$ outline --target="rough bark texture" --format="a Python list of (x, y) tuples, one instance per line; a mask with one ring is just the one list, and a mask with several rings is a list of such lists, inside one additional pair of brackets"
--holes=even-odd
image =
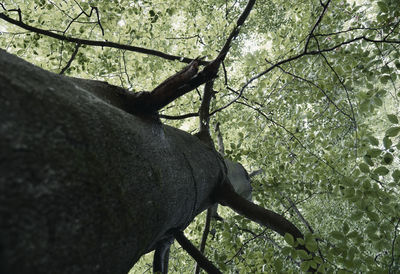
[(195, 216), (213, 202), (209, 198), (221, 178), (221, 163), (215, 152), (203, 145), (197, 138), (179, 130), (163, 125), (154, 119), (134, 116), (106, 103), (90, 93), (96, 89), (103, 92), (116, 88), (103, 82), (75, 79), (58, 75), (42, 70), (0, 49), (0, 273), (127, 273), (140, 256), (153, 248), (169, 229), (186, 227)]

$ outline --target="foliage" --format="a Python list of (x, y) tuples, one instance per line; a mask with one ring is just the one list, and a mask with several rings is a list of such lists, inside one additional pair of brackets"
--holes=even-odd
[[(289, 236), (281, 237), (225, 209), (219, 210), (225, 221), (211, 223), (215, 234), (208, 241), (206, 255), (225, 273), (296, 273), (307, 268), (308, 264), (320, 264), (322, 272), (351, 273), (355, 272), (394, 273), (400, 270), (400, 158), (399, 90), (400, 54), (400, 10), (396, 0), (341, 0), (324, 3), (315, 0), (291, 1), (258, 1), (232, 46), (214, 87), (217, 92), (211, 106), (213, 112), (235, 99), (230, 106), (213, 114), (211, 123), (221, 122), (227, 157), (240, 162), (249, 170), (264, 169), (264, 174), (253, 179), (254, 202), (285, 215), (306, 233), (306, 247), (317, 255), (312, 259), (293, 248), (295, 240)], [(5, 0), (2, 5), (8, 10), (21, 8), (24, 23), (83, 39), (110, 41), (153, 49), (183, 57), (207, 56), (207, 60), (214, 59), (247, 2), (230, 0), (186, 1), (126, 1), (83, 1)], [(158, 57), (119, 49), (81, 45), (67, 72), (71, 76), (103, 80), (133, 91), (150, 90), (184, 65)], [(57, 74), (65, 67), (77, 45), (23, 30), (0, 20), (1, 47)], [(201, 101), (200, 92), (192, 92), (168, 105), (162, 114), (174, 115), (197, 112)], [(193, 263), (178, 246), (171, 253), (171, 272), (181, 273), (193, 271)], [(205, 217), (200, 214), (187, 230), (190, 238), (198, 245)], [(196, 118), (164, 121), (192, 132), (198, 127)], [(135, 266), (133, 273), (146, 272), (147, 256)], [(101, 28), (95, 14), (77, 16), (83, 11), (90, 13), (91, 7), (97, 7), (100, 16)], [(7, 15), (17, 19), (17, 12), (9, 11)]]

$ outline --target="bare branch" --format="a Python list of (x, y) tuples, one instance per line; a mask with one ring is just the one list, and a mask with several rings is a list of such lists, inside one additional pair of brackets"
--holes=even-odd
[(299, 210), (296, 205), (290, 198), (290, 197), (285, 195), (282, 193), (279, 194), (286, 199), (289, 203), (291, 208), (294, 210), (298, 217), (303, 223), (311, 233), (314, 233), (314, 231), (310, 224), (309, 223), (304, 217)]
[(348, 29), (335, 32), (327, 33), (318, 33), (314, 34), (314, 37), (321, 37), (334, 36), (347, 33), (352, 32), (359, 30), (365, 30), (378, 31), (382, 29), (382, 27), (373, 28), (361, 27), (354, 27), (352, 28), (348, 28)]
[(224, 73), (224, 82), (226, 86), (228, 85), (228, 81), (227, 72), (225, 65), (224, 61), (223, 63), (222, 61), (222, 65)]
[(143, 92), (126, 95), (125, 102), (128, 112), (133, 114), (138, 113), (155, 113), (162, 108), (176, 99), (185, 94), (188, 91), (184, 89), (182, 94), (182, 89), (178, 89), (191, 83), (196, 77), (192, 78), (197, 74), (200, 60), (196, 59), (180, 71), (167, 79), (160, 84), (150, 92)]
[[(353, 105), (349, 96), (349, 92), (343, 81), (336, 71), (332, 66), (323, 53), (321, 53), (321, 55), (328, 66), (334, 74), (338, 80), (345, 91), (346, 93), (347, 100), (348, 100), (352, 116), (351, 119), (354, 123), (356, 129), (356, 122), (354, 110)], [(318, 50), (320, 47), (317, 39)]]
[(220, 62), (224, 61), (225, 57), (229, 50), (232, 41), (236, 38), (239, 33), (240, 27), (242, 26), (249, 15), (255, 3), (255, 0), (249, 0), (244, 10), (238, 19), (236, 23), (236, 25), (227, 39), (217, 58)]
[(324, 16), (329, 5), (331, 1), (332, 0), (328, 0), (326, 4), (325, 5), (321, 2), (322, 7), (323, 5), (323, 10), (314, 26), (313, 27), (307, 38), (306, 43), (304, 49), (305, 54), (308, 50), (309, 43), (311, 39), (314, 35), (314, 32), (318, 26), (321, 22), (323, 17)]
[(122, 58), (124, 66), (124, 73), (127, 79), (127, 81), (129, 85), (128, 90), (132, 89), (133, 88), (133, 84), (131, 82), (130, 77), (127, 70), (127, 65), (125, 64), (127, 64), (125, 56), (125, 51), (122, 51)]
[[(204, 254), (204, 252), (208, 235), (210, 231), (211, 213), (212, 213), (211, 209), (208, 209), (207, 212), (206, 217), (205, 224), (201, 240), (199, 252), (203, 254)], [(193, 273), (198, 274), (200, 273), (200, 265), (196, 262), (195, 272)]]
[(395, 24), (392, 29), (384, 38), (385, 39), (387, 39), (390, 35), (394, 33), (395, 29), (399, 26), (400, 22), (400, 20), (398, 20)]
[[(87, 40), (58, 34), (53, 32), (28, 25), (22, 22), (21, 17), (20, 20), (15, 20), (7, 16), (3, 13), (0, 13), (0, 18), (10, 23), (30, 31), (60, 40), (74, 43), (78, 43), (82, 45), (86, 45), (112, 48), (121, 49), (144, 54), (160, 57), (167, 60), (175, 61), (179, 61), (185, 63), (189, 63), (195, 60), (195, 59), (177, 56), (168, 54), (155, 50), (134, 46), (105, 41)], [(209, 62), (201, 60), (199, 63), (201, 65), (205, 65), (209, 64)]]
[[(237, 257), (242, 251), (246, 245), (250, 243), (252, 241), (264, 235), (266, 231), (266, 229), (263, 230), (263, 231), (258, 234), (253, 235), (253, 237), (243, 242), (243, 243), (236, 253), (229, 259), (224, 262), (226, 264), (227, 264), (233, 261), (233, 259)], [(253, 233), (252, 231), (251, 233)]]
[(65, 34), (71, 25), (83, 14), (89, 18), (92, 16), (93, 10), (96, 12), (97, 16), (97, 23), (101, 29), (103, 37), (104, 35), (104, 30), (102, 26), (100, 21), (99, 12), (97, 7), (91, 7), (91, 10), (89, 14), (85, 12), (83, 8), (81, 7), (77, 1), (74, 1), (79, 7), (81, 10), (81, 11), (76, 17), (72, 19), (63, 32), (63, 34)]
[[(364, 36), (359, 36), (337, 44), (331, 47), (323, 49), (304, 52), (301, 53), (275, 63), (265, 70), (256, 75), (248, 80), (242, 87), (239, 92), (240, 97), (244, 90), (253, 82), (281, 65), (301, 58), (305, 56), (312, 55), (317, 55), (326, 52), (330, 52), (336, 49), (349, 44), (362, 40), (369, 42), (376, 43), (400, 44), (400, 40), (389, 40), (385, 39), (381, 40), (371, 39)], [(211, 113), (211, 115), (218, 111), (222, 110), (238, 100), (240, 98), (237, 98), (225, 106)]]
[(197, 249), (186, 237), (183, 232), (178, 230), (173, 230), (173, 234), (175, 238), (185, 251), (198, 263), (200, 267), (209, 273), (216, 274), (222, 274), (222, 272), (217, 269), (205, 256), (201, 253)]
[(397, 233), (400, 223), (400, 218), (399, 218), (395, 226), (394, 231), (394, 236), (392, 242), (391, 258), (391, 262), (389, 266), (389, 273), (395, 273), (391, 271), (391, 270), (393, 266), (395, 258), (395, 246), (397, 237)]
[(186, 114), (177, 116), (173, 116), (161, 114), (158, 116), (161, 118), (169, 120), (180, 120), (188, 118), (200, 116), (199, 115), (198, 113), (190, 113)]
[(80, 46), (81, 46), (78, 42), (78, 44), (76, 44), (75, 49), (66, 65), (60, 72), (59, 74), (62, 75), (66, 72), (67, 69), (71, 66), (72, 62), (75, 58), (78, 52)]
[(328, 95), (325, 90), (313, 82), (309, 80), (299, 76), (287, 71), (280, 66), (277, 67), (285, 73), (299, 80), (306, 82), (311, 85), (315, 87), (323, 93), (323, 94), (332, 105), (341, 113), (347, 117), (351, 120), (354, 121), (354, 117), (351, 116), (345, 112), (340, 108), (337, 105)]
[(0, 3), (0, 4), (4, 11), (15, 12), (19, 13), (18, 14), (19, 21), (22, 21), (22, 17), (21, 10), (20, 8), (16, 9), (13, 9), (7, 10), (3, 4), (4, 3)]
[(234, 103), (239, 99), (242, 97), (244, 89), (242, 88), (238, 93), (236, 98), (235, 98), (230, 102), (223, 106), (211, 112), (210, 115), (211, 116), (218, 112), (223, 110), (228, 107)]
[(298, 138), (295, 134), (290, 131), (280, 124), (275, 121), (269, 117), (262, 111), (261, 110), (250, 105), (246, 103), (238, 101), (237, 103), (244, 105), (252, 109), (257, 112), (267, 120), (274, 124), (276, 126), (282, 129), (286, 132), (306, 151), (311, 155), (317, 159), (318, 161), (323, 163), (330, 168), (336, 173), (342, 176), (342, 177), (346, 177), (345, 176), (329, 163), (321, 158), (321, 157), (317, 155), (305, 146)]

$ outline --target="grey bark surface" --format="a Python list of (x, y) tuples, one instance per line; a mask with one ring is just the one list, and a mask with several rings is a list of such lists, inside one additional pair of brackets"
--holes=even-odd
[(94, 90), (104, 92), (116, 88), (104, 82), (77, 79), (58, 75), (40, 69), (0, 49), (0, 273), (20, 274), (35, 273), (126, 273), (143, 254), (153, 249), (157, 241), (162, 240), (169, 229), (186, 227), (197, 214), (214, 202), (210, 200), (211, 194), (221, 179), (221, 162), (216, 153), (204, 145), (194, 136), (151, 119), (130, 115), (93, 95)]

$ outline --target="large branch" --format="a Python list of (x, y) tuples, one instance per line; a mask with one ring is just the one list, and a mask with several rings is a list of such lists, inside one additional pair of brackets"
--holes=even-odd
[[(61, 41), (65, 41), (79, 44), (84, 45), (113, 48), (125, 50), (155, 56), (160, 57), (167, 60), (184, 62), (185, 63), (191, 63), (194, 59), (164, 53), (160, 51), (134, 46), (122, 44), (106, 41), (99, 41), (83, 39), (58, 34), (51, 31), (46, 30), (42, 29), (26, 24), (21, 20), (16, 20), (11, 18), (3, 13), (0, 13), (0, 18), (12, 24), (33, 32), (57, 39)], [(200, 60), (198, 64), (206, 65), (210, 62)]]
[(221, 62), (225, 59), (225, 57), (228, 52), (232, 42), (237, 36), (239, 33), (239, 31), (242, 26), (249, 15), (255, 3), (255, 0), (249, 0), (245, 8), (242, 13), (239, 17), (236, 23), (236, 25), (228, 37), (224, 45), (219, 54), (220, 63)]
[(279, 234), (283, 236), (287, 233), (291, 234), (295, 239), (299, 238), (303, 238), (303, 235), (299, 229), (289, 221), (281, 215), (269, 210), (259, 206), (247, 200), (236, 193), (230, 183), (224, 183), (218, 190), (217, 196), (219, 200), (220, 204), (228, 206), (240, 214), (258, 223), (271, 229)]
[[(237, 194), (233, 188), (229, 180), (225, 180), (224, 183), (219, 186), (216, 192), (216, 196), (220, 204), (228, 206), (241, 215), (249, 219), (274, 231), (283, 236), (287, 233), (293, 236), (294, 240), (299, 238), (304, 239), (302, 232), (291, 222), (281, 215), (257, 205)], [(298, 244), (295, 248), (303, 250), (310, 255), (312, 255), (310, 251), (303, 245)], [(317, 271), (310, 266), (308, 271), (314, 272)]]
[[(220, 66), (224, 60), (228, 52), (232, 42), (238, 35), (240, 29), (249, 15), (255, 3), (255, 0), (249, 0), (245, 8), (242, 13), (239, 17), (234, 28), (231, 32), (226, 41), (224, 45), (215, 59), (208, 67), (209, 73), (216, 76)], [(203, 140), (208, 143), (212, 143), (209, 128), (210, 110), (210, 104), (213, 94), (214, 96), (213, 86), (213, 82), (210, 78), (204, 89), (204, 93), (202, 103), (199, 110), (200, 126), (198, 136)]]

